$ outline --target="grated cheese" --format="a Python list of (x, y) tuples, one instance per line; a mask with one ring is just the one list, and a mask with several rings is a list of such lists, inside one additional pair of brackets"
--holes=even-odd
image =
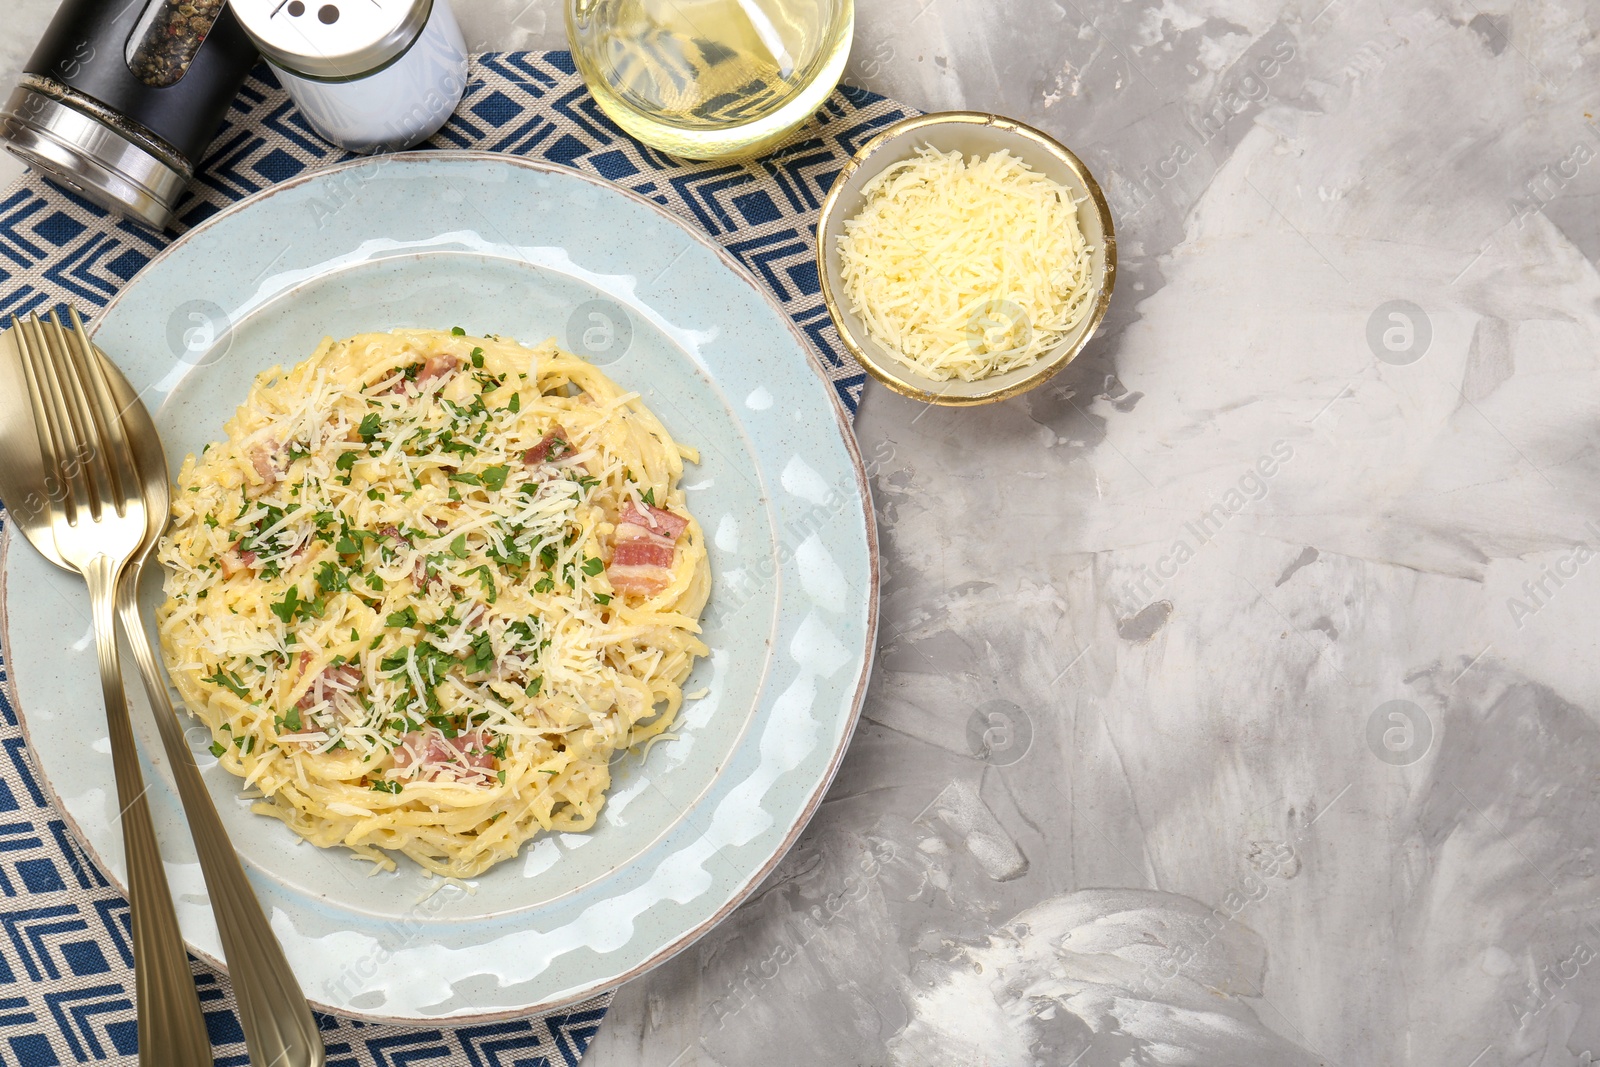
[(915, 370), (932, 379), (975, 381), (1034, 363), (1081, 322), (1092, 303), (1090, 252), (1070, 193), (1004, 150), (981, 159), (921, 146), (914, 157), (888, 167), (865, 186), (863, 210), (845, 223), (838, 244), (840, 269), (849, 303), (875, 341)]

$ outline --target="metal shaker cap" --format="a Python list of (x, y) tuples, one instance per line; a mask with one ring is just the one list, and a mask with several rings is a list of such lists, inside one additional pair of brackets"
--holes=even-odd
[(228, 0), (232, 11), (260, 52), (272, 64), (304, 78), (327, 81), (353, 80), (375, 73), (402, 56), (418, 38), (431, 13), (434, 0)]

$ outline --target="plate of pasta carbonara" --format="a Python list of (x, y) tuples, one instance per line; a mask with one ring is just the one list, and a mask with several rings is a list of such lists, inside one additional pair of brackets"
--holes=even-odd
[[(842, 402), (805, 334), (735, 258), (651, 200), (566, 168), (487, 153), (415, 152), (304, 173), (205, 220), (154, 259), (92, 323), (92, 334), (153, 412), (170, 464), (173, 513), (140, 593), (192, 754), (287, 959), (316, 1008), (374, 1022), (483, 1023), (588, 1000), (684, 949), (750, 896), (799, 836), (842, 762), (868, 682), (877, 614), (878, 565), (866, 471)], [(43, 789), (112, 893), (126, 884), (111, 762), (99, 700), (83, 585), (24, 550), (6, 552), (1, 597), (8, 675)], [(189, 949), (221, 967), (221, 941), (147, 701), (129, 686), (153, 820)]]
[(708, 652), (698, 632), (711, 581), (704, 539), (678, 484), (697, 451), (676, 441), (637, 396), (552, 342), (533, 347), (454, 331), (405, 330), (326, 340), (301, 364), (258, 380), (219, 442), (184, 460), (176, 485), (173, 522), (159, 549), (168, 595), (158, 617), (163, 649), (174, 685), (211, 730), (211, 754), (262, 796), (255, 806), (319, 847), (342, 847), (388, 870), (398, 853), (436, 874), (468, 879), (515, 855), (539, 832), (590, 830), (604, 803), (613, 756), (661, 735), (674, 723), (694, 660)]

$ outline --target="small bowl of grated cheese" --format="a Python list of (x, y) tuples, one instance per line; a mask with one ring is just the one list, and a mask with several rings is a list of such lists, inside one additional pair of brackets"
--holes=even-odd
[(843, 342), (871, 374), (902, 394), (936, 404), (956, 406), (988, 403), (1014, 396), (1047, 380), (1079, 354), (1104, 317), (1113, 287), (1116, 258), (1113, 222), (1103, 194), (1089, 171), (1072, 152), (1045, 134), (1015, 121), (977, 112), (945, 112), (912, 117), (893, 124), (859, 150), (835, 180), (821, 211), (817, 233), (818, 267), (824, 299)]

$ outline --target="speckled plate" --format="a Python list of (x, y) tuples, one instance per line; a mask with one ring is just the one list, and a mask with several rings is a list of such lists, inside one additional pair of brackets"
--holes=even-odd
[[(815, 809), (848, 743), (868, 675), (876, 621), (877, 553), (862, 464), (844, 415), (788, 318), (724, 252), (645, 199), (564, 169), (492, 154), (424, 152), (355, 162), (305, 175), (246, 200), (197, 227), (151, 263), (96, 320), (95, 336), (155, 411), (173, 467), (215, 438), (258, 371), (303, 359), (321, 338), (394, 327), (464, 327), (534, 343), (553, 335), (641, 394), (676, 436), (703, 451), (684, 479), (690, 505), (708, 532), (715, 587), (703, 624), (711, 655), (696, 668), (676, 739), (619, 760), (609, 801), (592, 833), (543, 837), (464, 889), (426, 878), (412, 863), (376, 877), (346, 852), (309, 847), (276, 822), (250, 813), (234, 779), (208, 755), (204, 728), (189, 731), (224, 820), (308, 996), (327, 1010), (379, 1020), (476, 1022), (570, 1003), (626, 980), (689, 944), (738, 904), (777, 862)], [(122, 844), (83, 586), (23, 544), (9, 543), (5, 567), (6, 648), (29, 743), (49, 785), (99, 866), (123, 885)], [(132, 686), (154, 813), (184, 933), (194, 951), (217, 962), (221, 948), (200, 873), (139, 686)]]

